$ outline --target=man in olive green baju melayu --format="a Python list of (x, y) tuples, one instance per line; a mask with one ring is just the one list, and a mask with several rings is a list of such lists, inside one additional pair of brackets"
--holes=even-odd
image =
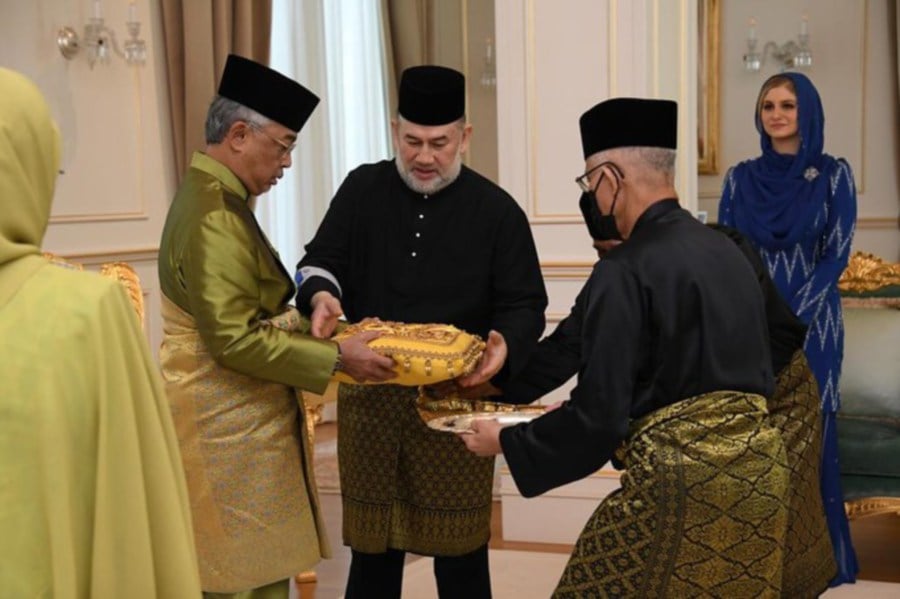
[[(241, 597), (288, 597), (289, 576), (310, 568), (330, 553), (318, 507), (307, 439), (302, 433), (302, 417), (292, 387), (322, 393), (337, 367), (358, 379), (382, 380), (393, 376), (391, 360), (375, 354), (365, 344), (372, 334), (359, 335), (340, 344), (307, 336), (308, 323), (286, 304), (294, 295), (294, 284), (255, 219), (247, 200), (268, 190), (291, 164), (291, 154), (299, 131), (319, 101), (316, 96), (294, 81), (253, 61), (230, 55), (206, 119), (206, 152), (197, 152), (171, 206), (161, 240), (159, 264), (165, 334), (160, 357), (186, 472), (203, 590), (209, 597), (241, 592)], [(269, 326), (272, 320), (291, 323), (289, 327)]]

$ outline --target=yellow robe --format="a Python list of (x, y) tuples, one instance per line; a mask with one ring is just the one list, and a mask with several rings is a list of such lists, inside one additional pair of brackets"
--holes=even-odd
[(237, 177), (213, 158), (197, 153), (170, 209), (160, 247), (160, 281), (163, 294), (164, 339), (160, 357), (188, 481), (203, 591), (231, 593), (259, 587), (309, 569), (330, 552), (320, 514), (308, 444), (293, 387), (321, 393), (329, 381), (336, 358), (337, 344), (308, 337), (309, 322), (305, 317), (294, 332), (267, 325), (268, 320), (284, 311), (294, 292), (294, 284), (258, 226), (247, 204), (248, 193)]
[(120, 284), (95, 274), (60, 269), (40, 257), (40, 245), (47, 226), (59, 161), (59, 139), (46, 105), (37, 88), (20, 75), (0, 67), (0, 247), (0, 500), (0, 594), (5, 597), (108, 598), (191, 598), (201, 596), (186, 490), (175, 434), (159, 375), (129, 300)]

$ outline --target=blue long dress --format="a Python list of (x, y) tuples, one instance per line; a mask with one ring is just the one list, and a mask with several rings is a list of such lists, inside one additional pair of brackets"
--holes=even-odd
[(783, 73), (793, 81), (797, 93), (798, 119), (801, 144), (797, 155), (782, 155), (775, 152), (758, 116), (756, 120), (763, 152), (759, 158), (742, 162), (729, 170), (725, 178), (719, 209), (718, 223), (736, 228), (747, 236), (759, 252), (780, 292), (796, 314), (809, 327), (804, 349), (820, 388), (823, 419), (823, 448), (821, 475), (823, 500), (838, 569), (833, 585), (854, 581), (858, 568), (843, 504), (837, 445), (836, 413), (840, 406), (839, 383), (843, 353), (844, 330), (837, 281), (847, 264), (856, 220), (856, 191), (851, 168), (846, 161), (823, 153), (824, 116), (818, 93), (806, 77), (797, 73)]

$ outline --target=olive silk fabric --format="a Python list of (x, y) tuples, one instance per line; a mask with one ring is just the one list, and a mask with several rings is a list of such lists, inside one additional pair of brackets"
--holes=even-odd
[(283, 330), (266, 322), (283, 311), (295, 287), (247, 205), (248, 193), (238, 178), (222, 164), (197, 152), (169, 210), (160, 245), (159, 275), (163, 298), (164, 338), (160, 358), (188, 482), (203, 591), (231, 593), (263, 586), (303, 571), (330, 554), (318, 511), (307, 443), (293, 387), (321, 394), (329, 382), (337, 354), (337, 344), (309, 337), (309, 319), (302, 318), (299, 331)]
[(59, 161), (59, 138), (38, 88), (16, 73), (0, 67), (0, 296), (0, 462), (0, 594), (12, 597), (100, 598), (119, 597), (199, 597), (200, 590), (185, 483), (175, 435), (161, 382), (135, 314), (120, 284), (95, 274), (60, 269), (38, 256), (47, 225)]

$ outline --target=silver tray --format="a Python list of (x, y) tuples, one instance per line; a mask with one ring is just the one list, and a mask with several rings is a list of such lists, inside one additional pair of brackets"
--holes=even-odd
[(475, 420), (497, 420), (503, 427), (531, 421), (544, 413), (542, 409), (533, 409), (499, 412), (495, 411), (466, 413), (444, 416), (431, 419), (426, 423), (430, 428), (440, 431), (461, 434), (471, 433), (471, 423)]

